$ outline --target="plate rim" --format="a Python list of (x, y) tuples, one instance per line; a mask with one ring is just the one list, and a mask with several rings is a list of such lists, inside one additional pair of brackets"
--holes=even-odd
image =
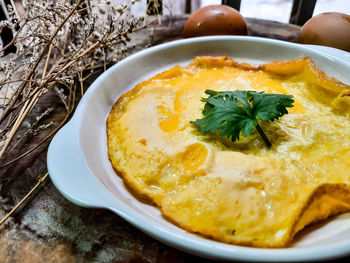
[[(309, 47), (294, 43), (271, 39), (257, 37), (237, 36), (212, 36), (206, 37), (194, 38), (174, 41), (162, 44), (140, 51), (124, 59), (111, 67), (105, 72), (100, 75), (91, 85), (79, 103), (71, 119), (54, 137), (49, 146), (47, 158), (47, 164), (50, 177), (56, 188), (70, 201), (80, 206), (96, 208), (104, 208), (114, 212), (139, 229), (156, 239), (171, 246), (187, 252), (200, 256), (213, 259), (260, 261), (305, 261), (325, 259), (331, 259), (343, 256), (350, 253), (350, 240), (334, 244), (303, 248), (283, 248), (279, 249), (246, 247), (222, 243), (222, 242), (206, 239), (205, 245), (198, 240), (186, 239), (179, 235), (152, 223), (153, 220), (143, 215), (126, 205), (111, 193), (106, 195), (116, 202), (112, 204), (108, 203), (104, 204), (87, 201), (71, 192), (67, 190), (58, 177), (64, 171), (54, 164), (58, 158), (72, 165), (72, 160), (60, 152), (59, 144), (67, 140), (71, 143), (65, 145), (78, 154), (83, 155), (80, 147), (79, 132), (79, 123), (86, 103), (102, 81), (107, 78), (109, 74), (130, 61), (151, 53), (178, 45), (198, 43), (209, 41), (219, 41), (226, 40), (230, 41), (241, 40), (250, 41), (260, 43), (271, 43), (304, 50), (308, 52), (321, 54), (332, 58), (342, 62), (345, 66), (350, 67), (345, 61), (334, 56), (333, 51), (329, 53), (325, 53), (324, 46), (320, 52), (316, 46)], [(88, 167), (81, 155), (80, 158), (81, 163), (75, 168), (76, 172), (84, 172), (96, 179), (95, 183), (99, 184), (105, 191), (110, 192), (96, 177)], [(140, 226), (139, 220), (145, 223)]]

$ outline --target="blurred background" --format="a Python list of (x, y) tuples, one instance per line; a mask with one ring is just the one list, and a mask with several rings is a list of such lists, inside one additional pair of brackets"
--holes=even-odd
[[(293, 0), (241, 0), (240, 13), (245, 17), (257, 18), (281, 22), (288, 23), (290, 16)], [(340, 12), (350, 14), (350, 0), (317, 0), (313, 14), (313, 16), (326, 12)], [(185, 0), (163, 0), (163, 15), (179, 15), (185, 13)], [(214, 4), (221, 4), (221, 0), (191, 0), (192, 12), (204, 6)], [(135, 15), (143, 15), (147, 5), (145, 0), (143, 0), (133, 6), (132, 10)], [(118, 0), (113, 0), (112, 2), (117, 4), (126, 1)]]
[[(257, 18), (286, 23), (289, 22), (293, 1), (294, 0), (241, 0), (240, 9), (240, 13), (245, 17)], [(162, 0), (163, 6), (162, 14), (167, 15), (181, 15), (186, 13), (186, 2), (190, 2), (191, 8), (191, 13), (204, 6), (215, 4), (221, 4), (222, 0)], [(326, 12), (341, 12), (346, 14), (350, 14), (350, 0), (316, 0), (316, 5), (313, 12), (313, 16)], [(153, 0), (141, 0), (132, 6), (132, 13), (136, 16), (141, 16), (145, 15), (145, 11), (147, 8), (147, 2), (151, 1)], [(0, 2), (3, 6), (13, 1), (16, 3), (19, 12), (21, 12), (21, 4), (22, 0), (0, 0)], [(116, 6), (120, 4), (130, 2), (126, 0), (110, 0), (111, 3)], [(105, 0), (90, 0), (90, 2), (108, 2)], [(301, 0), (306, 1), (314, 2), (315, 0)]]

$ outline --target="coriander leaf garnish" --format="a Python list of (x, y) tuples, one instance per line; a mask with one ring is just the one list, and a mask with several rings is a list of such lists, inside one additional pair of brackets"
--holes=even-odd
[(199, 131), (204, 132), (209, 132), (213, 133), (218, 131), (220, 135), (230, 138), (232, 141), (239, 140), (240, 132), (245, 137), (254, 132), (254, 126), (256, 128), (268, 147), (272, 146), (259, 124), (259, 120), (266, 121), (273, 121), (288, 113), (287, 107), (293, 107), (293, 95), (274, 94), (270, 94), (262, 92), (235, 90), (237, 91), (220, 91), (206, 90), (205, 92), (209, 97), (200, 99), (206, 103), (202, 112), (204, 117), (195, 121), (191, 121), (191, 123), (199, 127)]

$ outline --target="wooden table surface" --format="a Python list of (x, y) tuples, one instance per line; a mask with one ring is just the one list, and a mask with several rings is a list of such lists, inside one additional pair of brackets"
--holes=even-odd
[[(16, 212), (7, 222), (0, 227), (0, 262), (148, 262), (152, 263), (173, 262), (212, 262), (212, 261), (193, 256), (170, 247), (153, 239), (135, 228), (115, 214), (107, 210), (82, 208), (71, 203), (62, 196), (48, 179)], [(0, 164), (0, 218), (6, 214), (15, 204), (19, 202), (37, 181), (39, 177), (47, 172), (46, 163), (47, 143), (39, 147), (36, 151), (14, 163), (1, 168), (1, 165), (29, 149), (39, 141), (45, 135), (39, 135), (19, 141)], [(296, 42), (298, 33), (300, 28), (297, 26), (255, 19), (247, 19), (249, 35), (273, 38)], [(163, 24), (156, 29), (152, 44), (154, 45), (182, 38), (182, 30), (188, 16), (181, 16), (172, 18), (163, 18)], [(40, 100), (28, 118), (35, 118), (35, 114), (50, 106), (54, 106), (54, 112), (47, 118), (57, 123), (64, 117), (64, 111), (55, 97), (48, 91)], [(131, 54), (145, 47), (145, 41), (149, 41), (150, 28), (137, 36), (135, 47), (129, 50)]]

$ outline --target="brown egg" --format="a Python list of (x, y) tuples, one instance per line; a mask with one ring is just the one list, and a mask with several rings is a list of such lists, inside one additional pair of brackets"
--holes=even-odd
[(228, 6), (222, 5), (209, 5), (198, 10), (191, 15), (185, 25), (184, 32), (184, 37), (191, 37), (211, 35), (247, 35), (247, 26), (245, 21), (238, 11)]
[(334, 12), (330, 12), (328, 13), (324, 13), (316, 16), (307, 21), (301, 29), (299, 37), (299, 42), (307, 44), (314, 44), (328, 46), (344, 50), (350, 52), (350, 16), (342, 13)]

